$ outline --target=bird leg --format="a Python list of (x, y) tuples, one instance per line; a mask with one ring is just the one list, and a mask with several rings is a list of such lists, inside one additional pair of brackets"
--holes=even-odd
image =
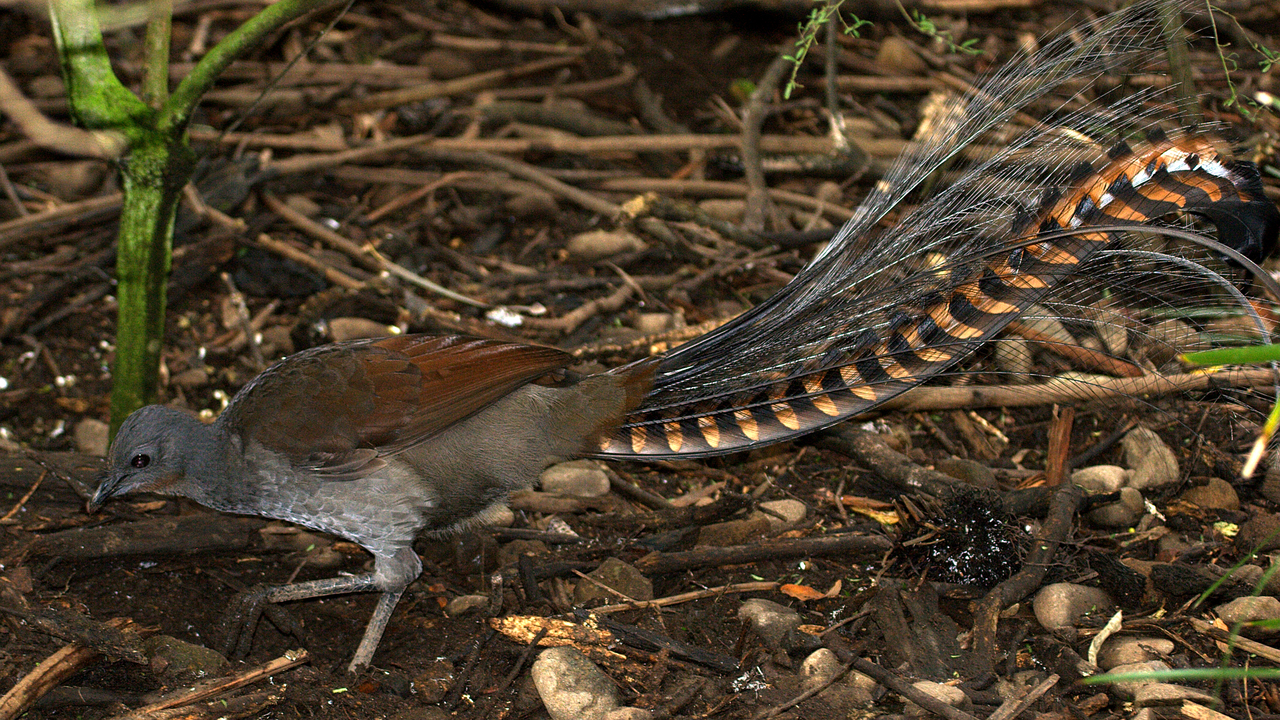
[[(248, 653), (255, 630), (267, 603), (279, 603), (342, 594), (373, 591), (378, 589), (373, 573), (355, 576), (330, 578), (278, 586), (263, 586), (238, 595), (224, 617), (223, 624), (225, 635), (223, 653), (229, 656), (241, 656)], [(369, 663), (394, 609), (402, 593), (402, 589), (395, 592), (383, 592), (348, 670), (354, 672)], [(301, 639), (302, 628), (290, 620), (281, 630)]]

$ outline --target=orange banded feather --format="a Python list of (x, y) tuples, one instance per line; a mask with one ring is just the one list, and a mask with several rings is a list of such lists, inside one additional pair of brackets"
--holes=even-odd
[[(601, 438), (598, 455), (648, 458), (708, 455), (788, 439), (866, 411), (941, 373), (987, 341), (1080, 268), (1081, 264), (1118, 239), (1112, 232), (1086, 232), (1091, 227), (1146, 224), (1175, 212), (1199, 213), (1213, 218), (1236, 217), (1248, 233), (1275, 234), (1276, 208), (1263, 196), (1255, 167), (1223, 158), (1206, 137), (1194, 136), (1171, 139), (1160, 135), (1134, 149), (1120, 145), (1101, 168), (1082, 167), (1065, 191), (1045, 197), (1037, 210), (1016, 220), (1002, 249), (988, 261), (955, 264), (969, 270), (961, 277), (952, 276), (950, 288), (885, 309), (891, 319), (878, 328), (838, 327), (819, 365), (760, 369), (756, 388), (653, 409), (642, 402), (614, 434)], [(1086, 230), (1079, 234), (1036, 240), (1061, 229)], [(1259, 241), (1241, 238), (1236, 244)]]

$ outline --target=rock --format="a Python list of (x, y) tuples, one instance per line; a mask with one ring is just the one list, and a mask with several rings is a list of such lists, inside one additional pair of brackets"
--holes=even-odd
[(633, 600), (650, 600), (654, 598), (652, 582), (634, 567), (614, 557), (606, 559), (593, 571), (586, 576), (596, 581), (580, 579), (575, 588), (574, 595), (575, 604), (583, 605), (601, 598), (610, 603), (623, 600), (619, 596), (599, 586), (604, 585)]
[(1150, 429), (1143, 427), (1137, 427), (1125, 435), (1122, 441), (1126, 466), (1131, 470), (1128, 485), (1139, 490), (1162, 487), (1177, 482), (1180, 478), (1178, 462), (1172, 450)]
[(204, 367), (194, 367), (186, 370), (171, 377), (169, 382), (171, 386), (181, 387), (186, 389), (199, 388), (208, 384), (210, 380), (209, 374)]
[(1280, 618), (1280, 599), (1269, 596), (1249, 596), (1238, 598), (1222, 605), (1216, 606), (1215, 611), (1221, 620), (1229, 626), (1238, 623), (1245, 623), (1254, 621), (1273, 620)]
[(440, 703), (453, 685), (455, 678), (455, 669), (453, 664), (447, 660), (437, 659), (415, 673), (412, 678), (412, 685), (420, 702), (431, 704)]
[(612, 231), (602, 230), (595, 230), (576, 235), (569, 239), (565, 249), (571, 259), (588, 262), (612, 257), (623, 253), (638, 252), (647, 248), (646, 243), (634, 234), (621, 230)]
[(476, 73), (475, 65), (471, 61), (466, 53), (442, 47), (429, 50), (420, 56), (416, 64), (420, 67), (428, 68), (433, 78), (446, 80)]
[(762, 514), (755, 514), (746, 519), (728, 521), (710, 524), (702, 527), (699, 531), (697, 545), (702, 546), (715, 546), (722, 547), (745, 544), (762, 537), (770, 531), (770, 519)]
[(1241, 525), (1234, 543), (1237, 551), (1242, 553), (1265, 552), (1280, 548), (1280, 515), (1260, 512), (1255, 514)]
[(654, 714), (650, 711), (645, 709), (632, 707), (623, 707), (611, 711), (605, 715), (605, 720), (652, 720)]
[(550, 716), (555, 720), (602, 720), (612, 711), (618, 708), (616, 687), (609, 677), (577, 649), (565, 646), (549, 648), (541, 652), (533, 663), (531, 674), (539, 695)]
[(109, 424), (93, 418), (85, 418), (76, 423), (73, 433), (75, 446), (80, 453), (97, 457), (105, 457), (109, 448)]
[(1024, 329), (1018, 334), (1041, 342), (1048, 341), (1068, 345), (1075, 345), (1079, 344), (1076, 339), (1056, 317), (1060, 314), (1037, 304), (1032, 304), (1019, 322), (1020, 326)]
[[(1151, 661), (1119, 665), (1109, 669), (1110, 674), (1134, 674), (1167, 671), (1172, 668), (1163, 661), (1155, 660)], [(1115, 695), (1123, 699), (1132, 701), (1135, 697), (1137, 690), (1143, 686), (1153, 683), (1149, 680), (1115, 682), (1110, 684), (1109, 689)]]
[(646, 335), (652, 335), (664, 332), (675, 326), (675, 315), (668, 313), (638, 313), (631, 322), (632, 326), (638, 331)]
[(596, 460), (575, 460), (554, 465), (544, 470), (539, 479), (543, 491), (574, 497), (600, 497), (609, 493), (610, 489), (609, 477)]
[(1033, 368), (1033, 359), (1031, 343), (1024, 339), (1012, 337), (1005, 337), (998, 342), (994, 343), (994, 361), (999, 370), (1010, 375), (1010, 380), (1015, 383), (1025, 383), (1030, 381), (1030, 374)]
[(801, 625), (801, 616), (790, 608), (765, 599), (753, 598), (745, 601), (739, 606), (738, 619), (750, 624), (753, 630), (765, 643), (771, 649), (782, 649), (787, 643), (787, 636)]
[(1185, 322), (1175, 318), (1158, 322), (1147, 331), (1147, 337), (1151, 339), (1153, 345), (1148, 349), (1147, 356), (1157, 365), (1166, 362), (1179, 353), (1203, 349), (1205, 345), (1198, 332)]
[(489, 604), (489, 597), (485, 595), (462, 595), (449, 600), (444, 609), (445, 614), (450, 617), (454, 617), (461, 616), (485, 607)]
[(1273, 574), (1257, 565), (1247, 564), (1242, 566), (1238, 566), (1231, 577), (1242, 584), (1255, 589), (1260, 588), (1263, 595), (1280, 596), (1280, 575)]
[(769, 524), (770, 532), (778, 532), (799, 523), (807, 516), (808, 508), (803, 502), (792, 499), (783, 499), (779, 500), (760, 502), (759, 508), (768, 510), (775, 514), (762, 513)]
[(149, 661), (153, 672), (167, 679), (185, 681), (209, 676), (218, 673), (228, 662), (223, 656), (211, 649), (190, 643), (165, 635), (154, 635), (142, 641), (142, 649)]
[(1073, 627), (1080, 618), (1090, 614), (1104, 614), (1108, 616), (1115, 611), (1115, 606), (1108, 595), (1101, 589), (1069, 583), (1056, 583), (1042, 588), (1036, 595), (1033, 601), (1033, 610), (1037, 619), (1043, 627), (1050, 630)]
[(358, 317), (340, 317), (327, 320), (329, 335), (333, 342), (343, 342), (349, 340), (372, 338), (383, 338), (395, 336), (396, 332), (389, 326), (369, 319)]
[(1109, 670), (1117, 666), (1150, 661), (1172, 654), (1175, 648), (1173, 641), (1164, 638), (1121, 636), (1112, 636), (1103, 645), (1098, 655), (1098, 666), (1104, 670)]
[(522, 556), (545, 557), (550, 551), (546, 544), (539, 540), (518, 539), (502, 544), (497, 550), (497, 562), (500, 567), (508, 566), (517, 564)]
[(1118, 491), (1125, 486), (1130, 473), (1122, 467), (1111, 465), (1096, 465), (1082, 468), (1072, 473), (1071, 482), (1078, 485), (1091, 494), (1104, 494)]
[(1179, 685), (1155, 682), (1150, 682), (1137, 688), (1134, 694), (1134, 704), (1140, 707), (1154, 707), (1181, 706), (1183, 702), (1189, 701), (1207, 706), (1217, 706), (1222, 703), (1218, 698), (1199, 690)]
[[(916, 681), (912, 686), (916, 689), (954, 708), (961, 708), (967, 704), (968, 699), (964, 692), (958, 687), (930, 681)], [(904, 705), (904, 714), (918, 717), (932, 714), (918, 706), (913, 702), (909, 701)]]
[(108, 167), (102, 161), (94, 160), (71, 161), (67, 160), (62, 162), (38, 164), (41, 171), (40, 183), (47, 192), (65, 200), (74, 200), (93, 194), (101, 186), (109, 171)]
[(827, 648), (820, 648), (812, 653), (802, 662), (800, 672), (804, 689), (808, 690), (828, 683), (843, 670), (843, 665), (838, 659), (834, 652)]
[(507, 212), (519, 219), (555, 218), (559, 209), (555, 197), (548, 192), (531, 190), (509, 198), (504, 202), (503, 207)]
[(975, 487), (997, 489), (997, 484), (995, 474), (988, 466), (976, 461), (958, 458), (949, 458), (938, 461), (935, 465), (935, 470)]
[(887, 36), (881, 43), (874, 62), (883, 70), (896, 74), (921, 74), (927, 70), (928, 66), (908, 41), (898, 36)]
[(698, 203), (698, 207), (709, 216), (724, 221), (740, 225), (745, 213), (745, 201), (738, 199), (707, 199)]
[(1179, 497), (1184, 501), (1208, 510), (1225, 510), (1236, 511), (1240, 509), (1240, 500), (1234, 487), (1227, 481), (1213, 476), (1206, 485), (1188, 489)]
[(1096, 508), (1088, 513), (1088, 519), (1095, 525), (1108, 528), (1125, 528), (1134, 526), (1145, 514), (1145, 501), (1140, 491), (1130, 487), (1120, 488), (1119, 501)]
[[(60, 75), (42, 75), (33, 78), (27, 82), (27, 92), (34, 98), (61, 98), (66, 96), (66, 88)], [(10, 72), (14, 72), (11, 66)]]

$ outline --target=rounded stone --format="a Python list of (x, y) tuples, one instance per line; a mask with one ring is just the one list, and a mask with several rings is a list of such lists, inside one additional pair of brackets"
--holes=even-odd
[(1224, 510), (1235, 511), (1240, 509), (1240, 500), (1235, 488), (1227, 481), (1213, 476), (1206, 485), (1190, 488), (1179, 497), (1184, 501), (1208, 510)]
[(552, 720), (604, 720), (608, 713), (618, 708), (616, 684), (578, 649), (566, 646), (549, 648), (542, 651), (532, 665), (531, 674), (539, 695)]
[(805, 658), (801, 665), (802, 684), (805, 689), (811, 689), (831, 682), (843, 669), (843, 665), (838, 659), (834, 652), (827, 648), (820, 648)]
[(768, 600), (757, 598), (745, 600), (740, 606), (738, 613), (739, 619), (750, 624), (755, 633), (772, 649), (782, 648), (788, 634), (800, 626), (801, 616), (790, 608)]
[(84, 418), (74, 426), (74, 442), (78, 451), (84, 454), (99, 457), (105, 457), (109, 448), (109, 428), (108, 424), (94, 418)]
[(1052, 630), (1076, 626), (1076, 622), (1086, 615), (1095, 614), (1110, 615), (1116, 607), (1108, 595), (1100, 589), (1092, 587), (1068, 583), (1056, 583), (1042, 588), (1036, 595), (1033, 601), (1033, 611), (1040, 624), (1047, 629)]
[(1103, 645), (1098, 655), (1098, 666), (1104, 670), (1109, 670), (1121, 665), (1151, 661), (1172, 654), (1175, 648), (1173, 641), (1164, 638), (1121, 636), (1112, 636)]
[(1280, 599), (1269, 596), (1249, 596), (1237, 598), (1229, 602), (1216, 607), (1215, 611), (1223, 622), (1229, 625), (1256, 621), (1273, 620), (1280, 618)]
[(623, 231), (595, 230), (576, 235), (570, 239), (566, 245), (566, 251), (571, 258), (582, 261), (593, 261), (615, 256), (624, 253), (643, 251), (648, 245), (635, 234)]
[(1095, 525), (1108, 528), (1121, 528), (1132, 527), (1142, 518), (1146, 511), (1145, 501), (1140, 491), (1130, 487), (1120, 488), (1118, 501), (1097, 508), (1088, 513), (1088, 519)]
[(1072, 473), (1071, 482), (1078, 485), (1091, 494), (1102, 494), (1119, 491), (1127, 483), (1129, 472), (1121, 467), (1113, 465), (1095, 465), (1082, 468)]
[(610, 482), (607, 474), (595, 460), (576, 460), (555, 465), (544, 470), (540, 477), (540, 485), (545, 492), (574, 497), (602, 497), (610, 492)]
[(1122, 441), (1126, 466), (1131, 470), (1128, 485), (1139, 490), (1157, 488), (1175, 483), (1180, 479), (1179, 465), (1173, 452), (1150, 428), (1138, 427), (1127, 433)]
[(793, 499), (782, 499), (763, 502), (759, 505), (760, 509), (771, 511), (767, 513), (762, 513), (768, 520), (771, 531), (775, 532), (792, 526), (804, 520), (808, 512), (808, 508), (803, 502)]

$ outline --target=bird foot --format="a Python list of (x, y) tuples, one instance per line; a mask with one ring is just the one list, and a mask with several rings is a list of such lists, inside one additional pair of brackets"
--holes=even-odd
[(272, 601), (271, 596), (276, 587), (260, 585), (249, 590), (240, 592), (231, 600), (220, 623), (223, 639), (221, 651), (228, 658), (244, 657), (248, 654), (259, 622), (263, 614), (281, 632), (298, 640), (303, 646), (307, 645), (304, 628), (290, 613)]

